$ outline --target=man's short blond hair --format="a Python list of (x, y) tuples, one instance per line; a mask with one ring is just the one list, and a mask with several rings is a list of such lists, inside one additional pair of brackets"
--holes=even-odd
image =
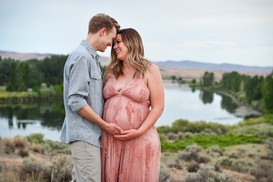
[(88, 34), (91, 33), (96, 33), (102, 28), (106, 28), (107, 32), (109, 32), (115, 25), (116, 30), (119, 31), (120, 27), (120, 26), (117, 21), (113, 18), (107, 15), (100, 13), (91, 18), (89, 22)]

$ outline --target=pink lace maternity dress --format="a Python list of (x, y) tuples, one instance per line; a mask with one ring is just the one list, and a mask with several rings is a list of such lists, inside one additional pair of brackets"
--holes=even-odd
[[(102, 171), (102, 182), (157, 182), (159, 177), (160, 151), (160, 141), (155, 127), (153, 125), (146, 133), (135, 139), (127, 141), (122, 141), (114, 139), (112, 136), (103, 131), (101, 143)], [(149, 113), (150, 104), (149, 97), (150, 93), (143, 79), (139, 78), (134, 79), (119, 93), (115, 88), (116, 81), (115, 77), (110, 77), (103, 90), (103, 93), (106, 100), (104, 108), (104, 115), (103, 117), (106, 122), (118, 124), (123, 130), (134, 129), (138, 129)]]

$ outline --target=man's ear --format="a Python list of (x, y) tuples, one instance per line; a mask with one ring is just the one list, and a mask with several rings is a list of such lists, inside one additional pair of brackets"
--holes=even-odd
[(102, 28), (98, 31), (100, 31), (100, 36), (103, 36), (106, 32), (106, 28)]

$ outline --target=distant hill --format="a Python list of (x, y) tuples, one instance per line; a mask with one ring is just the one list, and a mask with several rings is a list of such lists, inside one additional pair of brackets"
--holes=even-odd
[(45, 57), (49, 57), (53, 54), (47, 54), (31, 53), (22, 53), (7, 51), (1, 51), (0, 49), (0, 55), (2, 59), (7, 58), (9, 58), (17, 60), (23, 61), (31, 59), (36, 59), (41, 60), (45, 58)]
[[(25, 61), (31, 59), (35, 59), (42, 60), (47, 57), (49, 57), (54, 54), (47, 54), (31, 53), (22, 53), (7, 51), (1, 51), (0, 49), (0, 55), (2, 59), (7, 58), (15, 59), (16, 60)], [(101, 56), (100, 61), (101, 65), (104, 66), (108, 65), (110, 63), (110, 59), (109, 57)]]
[[(181, 69), (196, 70), (217, 71), (227, 71), (231, 71), (255, 73), (271, 73), (273, 69), (273, 67), (248, 66), (233, 64), (226, 64), (228, 63), (220, 64), (206, 63), (186, 60), (184, 61), (175, 61), (167, 60), (169, 61), (157, 62), (152, 62), (157, 65), (161, 68), (166, 70), (171, 69)], [(1, 51), (0, 49), (0, 55), (2, 59), (5, 58), (10, 58), (23, 61), (31, 59), (36, 59), (41, 60), (45, 58), (45, 57), (49, 57), (53, 54), (47, 53), (48, 54), (30, 53), (22, 53), (7, 51)], [(108, 65), (110, 61), (110, 57), (101, 56), (100, 62), (102, 66), (104, 66)]]
[(267, 73), (271, 73), (273, 69), (273, 67), (268, 67), (252, 66), (248, 66), (233, 64), (226, 64), (228, 63), (219, 64), (207, 63), (191, 61), (186, 60), (184, 61), (169, 61), (159, 62), (155, 62), (153, 63), (159, 66), (162, 66), (170, 68), (183, 69), (194, 69), (198, 70), (217, 71), (229, 71), (246, 72), (250, 72)]

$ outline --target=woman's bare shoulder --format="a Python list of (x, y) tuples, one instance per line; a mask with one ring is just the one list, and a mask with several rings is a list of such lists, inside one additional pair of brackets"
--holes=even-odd
[(147, 69), (147, 74), (150, 75), (151, 74), (152, 75), (160, 73), (159, 67), (156, 65), (151, 63), (149, 66), (148, 71)]

